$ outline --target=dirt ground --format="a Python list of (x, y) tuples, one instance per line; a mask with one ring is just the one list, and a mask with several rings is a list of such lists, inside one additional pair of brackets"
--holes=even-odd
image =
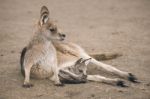
[[(150, 99), (150, 0), (0, 0), (0, 99)], [(85, 84), (81, 84), (75, 85), (71, 84), (66, 85), (63, 87), (58, 87), (54, 86), (52, 82), (47, 80), (36, 80), (32, 79), (31, 81), (34, 85), (34, 87), (29, 89), (22, 88), (23, 81), (23, 77), (20, 72), (19, 58), (21, 49), (26, 45), (32, 36), (34, 29), (34, 25), (39, 17), (39, 12), (42, 5), (46, 5), (50, 9), (50, 13), (51, 19), (55, 20), (57, 23), (67, 35), (67, 40), (80, 44), (87, 52), (115, 52), (122, 53), (123, 56), (113, 60), (103, 62), (110, 64), (122, 70), (131, 72), (136, 75), (141, 82), (140, 84), (134, 84), (126, 81), (129, 86), (128, 88), (122, 88), (101, 83), (90, 82)], [(105, 74), (98, 70), (94, 66), (90, 66), (91, 70), (89, 72), (93, 74)], [(107, 75), (105, 76), (111, 77)]]

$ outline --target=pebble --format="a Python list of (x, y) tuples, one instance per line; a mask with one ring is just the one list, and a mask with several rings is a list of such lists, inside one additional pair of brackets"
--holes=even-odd
[(16, 51), (12, 50), (11, 53), (14, 53)]

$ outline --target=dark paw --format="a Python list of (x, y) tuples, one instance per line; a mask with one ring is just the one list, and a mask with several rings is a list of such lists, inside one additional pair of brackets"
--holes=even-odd
[(83, 75), (80, 80), (79, 78), (78, 81), (81, 83), (86, 83), (87, 81), (87, 75)]
[(62, 83), (57, 83), (59, 84), (55, 84), (55, 86), (62, 87), (65, 85)]
[(33, 84), (29, 83), (21, 85), (25, 88), (29, 88), (33, 87)]
[(87, 83), (87, 80), (82, 80), (81, 83)]
[(79, 84), (82, 83), (87, 83), (87, 79), (82, 79), (76, 82)]
[(134, 75), (131, 73), (129, 73), (128, 80), (134, 83), (140, 83), (135, 76), (136, 75)]
[(129, 87), (124, 83), (126, 82), (120, 80), (116, 82), (118, 83), (116, 85), (120, 87)]
[(82, 79), (87, 80), (87, 75), (82, 75)]

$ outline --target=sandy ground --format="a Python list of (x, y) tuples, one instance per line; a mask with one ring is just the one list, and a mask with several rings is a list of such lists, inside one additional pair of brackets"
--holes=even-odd
[[(0, 0), (0, 99), (150, 99), (150, 0), (31, 0)], [(26, 89), (22, 88), (23, 78), (20, 72), (19, 58), (21, 49), (26, 45), (33, 34), (34, 26), (35, 23), (39, 17), (39, 11), (42, 5), (47, 5), (50, 10), (51, 19), (54, 19), (62, 29), (67, 35), (67, 40), (80, 44), (88, 52), (118, 52), (123, 54), (123, 56), (113, 60), (103, 62), (110, 64), (122, 70), (131, 72), (137, 76), (142, 83), (140, 84), (134, 84), (127, 81), (130, 87), (126, 88), (122, 88), (105, 84), (100, 83), (90, 82), (85, 84), (71, 85), (67, 85), (63, 87), (57, 87), (53, 85), (53, 83), (47, 80), (31, 80), (34, 85), (34, 88)], [(90, 66), (92, 74), (103, 74), (93, 66)]]

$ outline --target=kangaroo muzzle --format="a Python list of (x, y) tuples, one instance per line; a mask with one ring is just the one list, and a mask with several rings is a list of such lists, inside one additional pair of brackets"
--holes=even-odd
[(64, 41), (63, 40), (65, 39), (66, 35), (65, 34), (61, 34), (60, 32), (59, 37), (60, 35), (60, 40)]

